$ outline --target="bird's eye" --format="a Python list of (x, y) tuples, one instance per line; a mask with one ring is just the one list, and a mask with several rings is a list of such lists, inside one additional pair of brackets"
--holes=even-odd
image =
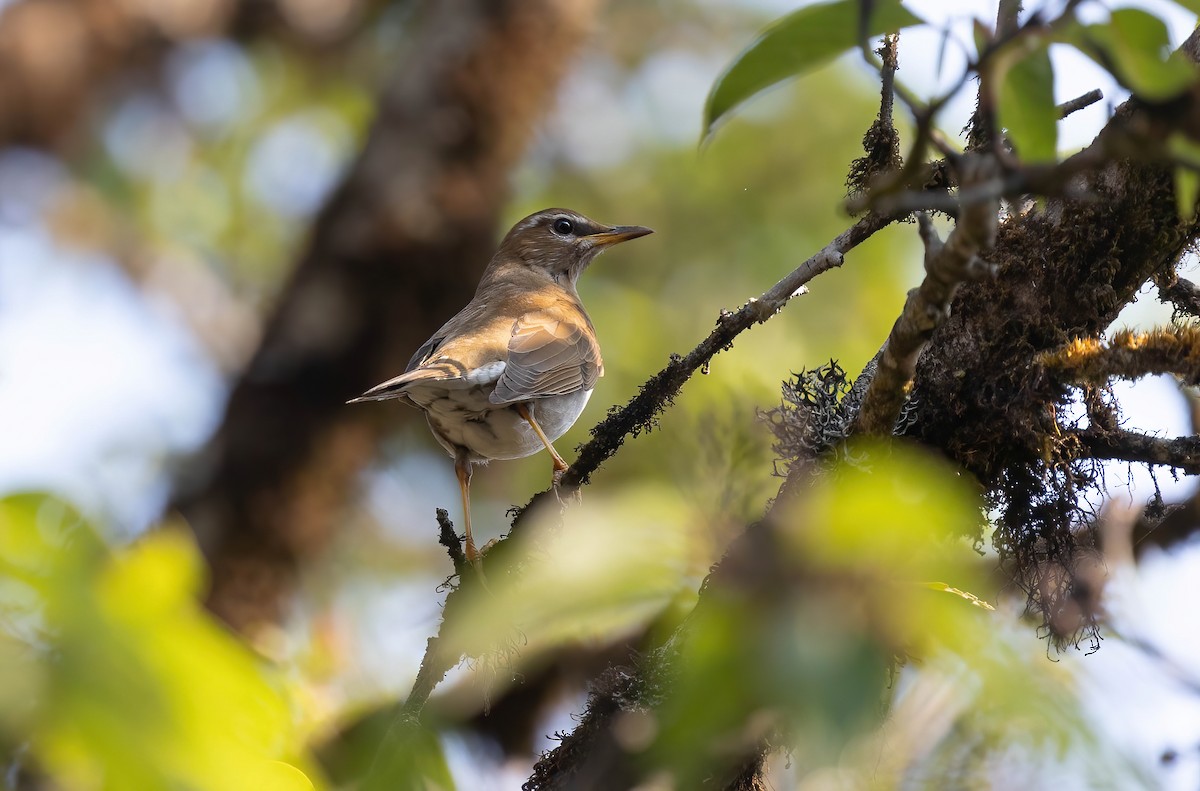
[(573, 232), (574, 227), (571, 221), (565, 218), (558, 218), (553, 224), (553, 230), (557, 233), (564, 236), (569, 235)]

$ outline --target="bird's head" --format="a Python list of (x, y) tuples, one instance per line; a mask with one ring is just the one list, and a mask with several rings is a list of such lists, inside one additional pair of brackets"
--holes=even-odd
[(594, 258), (606, 249), (616, 244), (652, 233), (651, 229), (640, 226), (606, 226), (573, 211), (553, 208), (537, 212), (518, 222), (505, 237), (490, 268), (518, 266), (548, 277), (559, 284), (573, 286), (582, 272)]

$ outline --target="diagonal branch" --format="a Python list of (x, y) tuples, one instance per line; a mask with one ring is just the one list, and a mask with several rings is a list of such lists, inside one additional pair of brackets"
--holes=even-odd
[[(592, 473), (621, 447), (626, 436), (636, 436), (651, 429), (657, 417), (671, 402), (688, 378), (721, 351), (729, 347), (736, 336), (753, 325), (768, 320), (809, 280), (843, 262), (843, 255), (895, 219), (871, 213), (862, 218), (756, 299), (751, 299), (736, 312), (722, 312), (715, 330), (685, 357), (674, 355), (667, 366), (646, 382), (625, 407), (613, 410), (606, 419), (592, 429), (593, 438), (580, 449), (579, 457), (564, 474), (558, 490), (549, 489), (535, 495), (515, 516), (510, 534), (532, 513), (545, 504), (561, 502), (560, 498), (588, 483)], [(396, 720), (415, 720), (434, 687), (462, 657), (445, 653), (440, 645), (441, 630), (463, 593), (464, 588), (456, 588), (447, 595), (438, 635), (429, 639), (418, 677)], [(444, 511), (439, 510), (438, 517), (443, 542), (450, 550), (453, 560), (457, 539), (450, 524), (450, 540), (446, 536), (448, 519), (443, 519)], [(500, 559), (510, 542), (507, 536), (488, 550), (488, 559)], [(476, 578), (455, 558), (455, 573), (465, 582)]]
[(563, 475), (557, 495), (552, 488), (536, 494), (517, 514), (512, 523), (513, 530), (538, 506), (557, 501), (559, 496), (572, 493), (590, 481), (591, 475), (620, 448), (626, 437), (635, 437), (654, 428), (658, 417), (672, 402), (685, 382), (717, 354), (730, 347), (734, 339), (745, 330), (772, 317), (813, 278), (830, 269), (841, 266), (844, 254), (897, 219), (898, 215), (883, 215), (872, 212), (864, 216), (759, 297), (750, 299), (737, 311), (720, 313), (715, 329), (686, 356), (674, 355), (666, 366), (642, 385), (639, 392), (623, 408), (611, 410), (609, 415), (591, 430), (592, 438), (580, 448), (579, 456)]

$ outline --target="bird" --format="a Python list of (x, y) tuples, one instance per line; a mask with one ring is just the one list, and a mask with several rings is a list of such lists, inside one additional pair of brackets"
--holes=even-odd
[(464, 522), (466, 559), (478, 570), (482, 558), (472, 537), (470, 503), (471, 467), (491, 461), (527, 457), (545, 449), (553, 460), (552, 485), (557, 486), (568, 465), (551, 444), (577, 422), (604, 368), (596, 332), (577, 291), (578, 278), (598, 255), (611, 246), (652, 233), (650, 228), (633, 225), (606, 226), (568, 209), (550, 208), (529, 215), (511, 227), (485, 269), (472, 300), (416, 350), (403, 374), (376, 385), (348, 403), (399, 400), (423, 410), (435, 440), (452, 456), (461, 493)]

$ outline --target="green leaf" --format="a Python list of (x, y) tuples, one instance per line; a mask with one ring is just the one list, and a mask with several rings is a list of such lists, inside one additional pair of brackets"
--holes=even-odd
[(1043, 45), (1030, 54), (1014, 62), (1003, 74), (999, 74), (998, 119), (1022, 159), (1029, 162), (1054, 161), (1057, 153), (1057, 128), (1058, 112), (1053, 95), (1054, 73), (1047, 47)]
[(1195, 217), (1197, 196), (1200, 191), (1200, 174), (1189, 168), (1181, 166), (1175, 168), (1174, 175), (1174, 185), (1178, 215), (1183, 221), (1190, 221)]
[(899, 0), (884, 0), (877, 2), (866, 25), (861, 25), (859, 0), (840, 0), (831, 3), (808, 6), (778, 20), (760, 34), (726, 69), (716, 81), (707, 99), (704, 117), (704, 136), (710, 135), (716, 123), (732, 109), (768, 87), (827, 62), (859, 43), (858, 35), (863, 28), (872, 37), (923, 22), (903, 7)]
[(360, 791), (453, 791), (455, 785), (441, 746), (435, 733), (415, 721), (406, 720), (394, 723), (388, 728), (367, 776), (362, 782)]
[(1153, 14), (1137, 9), (1121, 9), (1112, 12), (1109, 23), (1076, 27), (1067, 31), (1064, 39), (1110, 72), (1125, 87), (1144, 100), (1163, 101), (1176, 97), (1196, 81), (1198, 74), (1195, 66), (1179, 53), (1171, 52), (1168, 31), (1164, 22)]

